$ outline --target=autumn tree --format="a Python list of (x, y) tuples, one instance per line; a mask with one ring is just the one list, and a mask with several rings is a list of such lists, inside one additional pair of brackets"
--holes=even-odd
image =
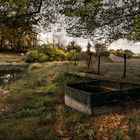
[(36, 32), (34, 29), (33, 25), (36, 25), (38, 21), (37, 15), (40, 11), (42, 4), (42, 0), (24, 0), (26, 1), (18, 0), (19, 1), (11, 0), (1, 0), (0, 3), (1, 7), (0, 8), (0, 48), (1, 50), (5, 49), (12, 50), (22, 50), (25, 48), (27, 48), (33, 46), (35, 42), (36, 38)]

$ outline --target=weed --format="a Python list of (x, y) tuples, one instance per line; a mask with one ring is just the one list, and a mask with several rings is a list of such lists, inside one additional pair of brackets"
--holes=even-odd
[(78, 123), (75, 127), (75, 131), (77, 135), (84, 137), (87, 139), (91, 140), (95, 139), (96, 135), (96, 132), (94, 128), (93, 129), (89, 123)]
[(140, 130), (140, 113), (135, 113), (131, 116), (130, 116), (128, 125), (129, 127), (129, 135), (130, 135), (132, 139), (139, 140), (140, 138), (140, 132), (139, 134)]
[(80, 72), (88, 73), (93, 74), (97, 74), (97, 72), (92, 68), (82, 67), (84, 68), (81, 68)]
[(41, 90), (44, 92), (48, 93), (49, 94), (56, 93), (58, 89), (59, 88), (55, 85), (57, 84), (52, 84), (50, 85), (49, 85), (45, 87), (44, 86)]
[(36, 113), (34, 109), (28, 108), (23, 108), (17, 112), (16, 115), (17, 118), (23, 118), (28, 117), (32, 115), (35, 115)]
[(77, 112), (68, 114), (67, 115), (64, 119), (64, 122), (68, 125), (75, 122), (80, 122), (80, 121), (82, 118), (83, 117), (81, 113)]
[(119, 130), (115, 132), (111, 140), (125, 140), (126, 136), (126, 135), (123, 130)]
[(46, 137), (45, 136), (45, 140), (59, 140), (61, 139), (57, 137), (55, 131), (53, 129), (51, 130), (50, 131)]
[(49, 111), (43, 115), (40, 115), (38, 119), (38, 123), (39, 125), (43, 125), (50, 124), (52, 122), (53, 118), (52, 117), (52, 113)]

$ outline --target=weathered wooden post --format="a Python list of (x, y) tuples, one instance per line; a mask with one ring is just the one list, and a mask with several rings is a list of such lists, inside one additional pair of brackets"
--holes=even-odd
[(123, 76), (124, 80), (126, 76), (126, 62), (127, 56), (128, 55), (124, 54), (124, 71)]
[(98, 58), (98, 75), (100, 75), (100, 57), (101, 57), (99, 53)]
[(89, 55), (88, 68), (90, 68), (90, 66), (92, 58), (92, 53), (90, 51)]

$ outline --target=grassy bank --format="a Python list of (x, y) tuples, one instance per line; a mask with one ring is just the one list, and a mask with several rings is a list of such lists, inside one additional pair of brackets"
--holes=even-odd
[[(0, 98), (0, 103), (10, 108), (9, 110), (4, 112), (0, 114), (0, 139), (4, 140), (57, 140), (61, 139), (74, 140), (79, 140), (83, 139), (90, 140), (106, 140), (110, 139), (117, 140), (119, 136), (120, 140), (129, 139), (129, 127), (128, 123), (130, 119), (128, 116), (133, 112), (137, 113), (139, 110), (137, 109), (129, 111), (111, 114), (96, 116), (90, 116), (82, 114), (65, 106), (64, 101), (64, 90), (63, 88), (65, 84), (72, 81), (79, 80), (75, 77), (66, 75), (65, 72), (75, 72), (82, 71), (84, 68), (67, 63), (52, 63), (48, 64), (34, 64), (29, 67), (26, 75), (21, 79), (15, 82), (10, 84), (6, 89), (10, 92)], [(133, 120), (139, 121), (140, 118), (132, 117), (132, 121)], [(133, 133), (137, 133), (137, 131), (133, 131)]]
[[(66, 107), (66, 110), (62, 107), (65, 107), (64, 104), (63, 93), (64, 95), (63, 88), (63, 84), (77, 79), (73, 77), (66, 77), (64, 73), (70, 70), (73, 71), (78, 71), (80, 68), (73, 65), (65, 64), (54, 63), (54, 64), (45, 65), (41, 64), (33, 65), (29, 67), (27, 75), (22, 79), (15, 82), (9, 85), (8, 89), (10, 92), (8, 96), (1, 99), (1, 103), (11, 107), (9, 112), (5, 112), (1, 114), (0, 127), (0, 139), (13, 139), (11, 140), (20, 139), (18, 140), (27, 139), (31, 140), (34, 139), (60, 139), (65, 134), (59, 134), (59, 130), (60, 132), (63, 126), (60, 122), (62, 121), (62, 117), (64, 117), (64, 123), (69, 124), (73, 121), (79, 121), (83, 115), (77, 112), (76, 113), (70, 114), (70, 110)], [(70, 116), (67, 117), (68, 113)]]

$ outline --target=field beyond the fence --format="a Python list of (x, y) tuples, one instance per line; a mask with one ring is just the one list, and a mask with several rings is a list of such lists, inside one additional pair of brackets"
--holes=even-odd
[[(101, 75), (109, 77), (112, 79), (119, 79), (119, 80), (123, 79), (124, 63), (124, 59), (120, 57), (118, 57), (114, 55), (110, 55), (110, 56), (111, 57), (107, 58), (102, 57), (101, 59), (100, 70)], [(126, 74), (126, 79), (127, 81), (131, 80), (131, 82), (139, 82), (140, 84), (140, 59), (137, 59), (133, 58), (131, 59), (127, 59)], [(94, 69), (96, 72), (98, 68), (98, 59), (96, 58), (92, 58), (92, 63), (91, 61), (90, 69)], [(84, 61), (80, 62), (79, 61), (79, 65), (84, 66), (86, 66), (86, 62), (82, 62)]]

